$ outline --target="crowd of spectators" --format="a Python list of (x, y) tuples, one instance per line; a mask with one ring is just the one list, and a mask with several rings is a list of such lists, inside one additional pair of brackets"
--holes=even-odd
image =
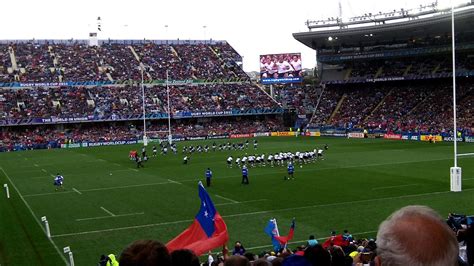
[[(142, 94), (139, 86), (121, 86), (119, 87), (67, 87), (23, 89), (14, 89), (8, 88), (0, 89), (0, 119), (45, 118), (57, 117), (61, 118), (82, 117), (94, 116), (100, 118), (120, 117), (130, 115), (142, 115)], [(170, 94), (170, 106), (173, 114), (184, 112), (196, 112), (246, 110), (258, 108), (273, 108), (278, 107), (277, 103), (255, 85), (244, 83), (242, 84), (221, 84), (186, 86), (169, 86)], [(146, 113), (167, 113), (167, 91), (165, 86), (150, 86), (145, 88)]]
[[(142, 121), (130, 121), (126, 122), (100, 123), (81, 123), (57, 125), (26, 126), (22, 127), (4, 127), (0, 134), (0, 151), (8, 151), (16, 149), (54, 148), (61, 144), (65, 144), (89, 142), (100, 142), (130, 140), (135, 140), (143, 138), (143, 126)], [(206, 118), (173, 120), (171, 124), (172, 135), (177, 138), (194, 137), (223, 136), (228, 136), (232, 134), (246, 134), (258, 132), (283, 131), (282, 122), (278, 117), (268, 116), (250, 116), (248, 117), (228, 117)], [(149, 120), (147, 123), (147, 137), (152, 139), (157, 138), (168, 138), (168, 123), (164, 120)]]
[[(372, 79), (377, 78), (381, 79), (385, 78), (387, 79), (394, 78), (419, 79), (433, 77), (449, 77), (452, 73), (452, 62), (449, 57), (426, 56), (424, 57), (406, 58), (398, 60), (370, 60), (354, 61), (343, 65), (344, 70), (350, 72), (342, 77), (346, 80), (350, 80), (352, 79), (359, 80)], [(474, 71), (474, 59), (466, 55), (460, 54), (456, 60), (456, 65), (457, 71), (461, 73), (470, 72)]]
[(140, 68), (143, 64), (145, 72), (144, 79), (165, 80), (167, 69), (171, 80), (179, 80), (199, 79), (203, 80), (226, 79), (236, 79), (249, 80), (248, 76), (236, 62), (240, 57), (228, 43), (206, 44), (202, 43), (190, 44), (158, 44), (151, 42), (136, 43), (131, 45), (118, 43), (105, 43), (100, 46), (90, 46), (84, 43), (74, 42), (66, 43), (44, 42), (40, 43), (32, 41), (6, 44), (0, 44), (0, 82), (64, 82), (71, 81), (75, 82), (129, 80), (141, 80)]
[[(393, 84), (395, 83), (386, 84), (380, 83), (359, 85), (361, 84), (329, 87), (325, 90), (310, 127), (333, 126), (344, 128), (364, 128), (395, 132), (403, 131), (441, 133), (452, 131), (452, 86), (445, 82), (440, 82), (436, 85), (425, 82), (415, 82), (417, 83)], [(460, 82), (457, 89), (458, 127), (470, 132), (474, 132), (474, 120), (472, 107), (474, 88), (469, 82)], [(342, 101), (340, 107), (336, 110), (338, 101)], [(332, 114), (332, 119), (328, 120)]]
[[(379, 226), (376, 238), (363, 239), (356, 239), (346, 230), (341, 234), (337, 235), (334, 231), (331, 236), (320, 242), (312, 235), (300, 246), (287, 245), (276, 251), (271, 249), (260, 251), (250, 248), (246, 250), (241, 241), (236, 241), (233, 249), (229, 249), (226, 244), (222, 248), (222, 252), (215, 254), (210, 252), (200, 258), (191, 250), (180, 249), (169, 252), (165, 244), (155, 240), (138, 240), (131, 243), (117, 256), (110, 254), (110, 262), (115, 261), (123, 266), (142, 265), (185, 266), (282, 266), (363, 266), (367, 265), (386, 266), (394, 265), (445, 266), (471, 266), (474, 262), (473, 246), (474, 234), (472, 225), (466, 224), (456, 230), (434, 210), (425, 206), (412, 205), (404, 207), (394, 212), (384, 221)], [(429, 242), (429, 248), (424, 248), (420, 253), (420, 247), (425, 247)], [(102, 254), (101, 261), (108, 256)], [(461, 223), (455, 222), (460, 227)]]

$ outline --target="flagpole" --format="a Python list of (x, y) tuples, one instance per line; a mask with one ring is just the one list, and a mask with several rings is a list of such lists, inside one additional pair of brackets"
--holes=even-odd
[(454, 145), (453, 149), (454, 157), (454, 166), (450, 168), (450, 180), (451, 186), (450, 190), (454, 192), (460, 192), (462, 189), (462, 183), (461, 175), (462, 177), (462, 172), (460, 167), (458, 167), (457, 154), (457, 112), (456, 107), (457, 109), (456, 98), (456, 79), (455, 42), (455, 35), (454, 12), (454, 4), (452, 0), (451, 1), (451, 24), (452, 46), (452, 80), (453, 86), (452, 90), (453, 104), (453, 135), (454, 141), (453, 145)]
[(279, 232), (276, 218), (274, 218), (273, 221), (275, 225), (276, 233), (277, 231), (277, 236), (280, 236)]

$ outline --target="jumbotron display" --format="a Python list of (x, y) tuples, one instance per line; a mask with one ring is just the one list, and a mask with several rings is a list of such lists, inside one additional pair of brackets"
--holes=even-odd
[(269, 54), (260, 56), (260, 76), (262, 84), (289, 83), (298, 83), (302, 82), (302, 74), (301, 53), (287, 53), (285, 54)]

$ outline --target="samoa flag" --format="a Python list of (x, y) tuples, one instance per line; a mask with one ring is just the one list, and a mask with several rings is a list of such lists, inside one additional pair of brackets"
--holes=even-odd
[(264, 230), (265, 233), (271, 237), (273, 248), (275, 252), (277, 252), (281, 249), (280, 242), (275, 238), (279, 236), (278, 228), (276, 224), (276, 220), (275, 219), (271, 219), (268, 223)]
[(223, 246), (229, 239), (226, 225), (223, 219), (217, 211), (209, 195), (200, 181), (198, 185), (199, 196), (201, 200), (201, 206), (199, 211), (195, 217), (194, 222), (178, 236), (168, 242), (166, 246), (170, 252), (180, 249), (188, 249), (193, 251), (198, 256), (215, 248)]

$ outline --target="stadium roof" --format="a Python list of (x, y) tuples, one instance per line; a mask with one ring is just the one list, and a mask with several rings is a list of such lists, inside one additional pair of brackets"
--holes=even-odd
[[(305, 45), (313, 49), (320, 49), (324, 47), (338, 46), (344, 44), (344, 46), (360, 46), (361, 43), (366, 46), (379, 43), (398, 41), (405, 41), (411, 38), (424, 37), (429, 36), (433, 37), (447, 34), (449, 37), (451, 34), (451, 12), (445, 12), (431, 16), (422, 18), (400, 21), (392, 23), (381, 23), (366, 25), (360, 25), (356, 27), (330, 27), (316, 31), (302, 32), (293, 34), (294, 38)], [(474, 5), (467, 8), (455, 11), (455, 22), (456, 32), (461, 32), (464, 34), (474, 34)]]

